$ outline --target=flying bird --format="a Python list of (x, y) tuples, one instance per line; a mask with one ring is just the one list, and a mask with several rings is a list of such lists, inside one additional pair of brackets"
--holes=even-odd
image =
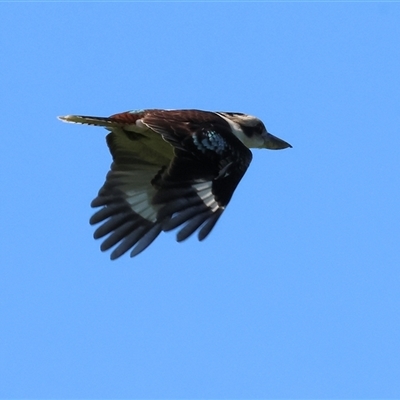
[(204, 240), (213, 228), (228, 204), (236, 188), (246, 171), (252, 159), (250, 148), (283, 149), (293, 146), (267, 132), (261, 120), (253, 116), (235, 112), (213, 112), (197, 110), (175, 110), (145, 109), (125, 112), (106, 117), (71, 115), (59, 117), (61, 121), (106, 127), (110, 132), (106, 138), (113, 160), (105, 182), (90, 206), (100, 209), (90, 218), (90, 224), (101, 224), (94, 232), (94, 238), (98, 239), (107, 236), (100, 246), (103, 252), (115, 246), (110, 258), (115, 259), (130, 251), (131, 257), (136, 256), (150, 245), (162, 231), (169, 231), (179, 227), (177, 242), (183, 241), (198, 230), (198, 240)]

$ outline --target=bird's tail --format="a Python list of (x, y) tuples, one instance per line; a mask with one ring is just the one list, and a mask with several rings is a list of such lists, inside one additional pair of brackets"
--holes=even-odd
[(115, 122), (112, 118), (102, 117), (85, 116), (75, 115), (68, 115), (66, 116), (59, 116), (58, 119), (65, 122), (92, 125), (96, 126), (111, 127), (115, 126)]

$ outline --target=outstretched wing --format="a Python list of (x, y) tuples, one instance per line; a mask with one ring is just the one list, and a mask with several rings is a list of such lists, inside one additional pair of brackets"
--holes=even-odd
[(110, 259), (115, 259), (131, 249), (131, 257), (139, 254), (163, 231), (168, 231), (180, 227), (177, 237), (178, 242), (184, 240), (198, 230), (199, 240), (203, 240), (210, 232), (226, 207), (251, 161), (251, 152), (231, 133), (229, 124), (215, 113), (195, 110), (146, 110), (135, 112), (128, 112), (114, 115), (108, 118), (82, 117), (68, 117), (86, 119), (85, 123), (106, 126), (111, 132), (107, 137), (107, 142), (113, 157), (113, 162), (105, 182), (98, 195), (92, 202), (92, 207), (102, 207), (91, 217), (90, 224), (102, 223), (93, 234), (96, 239), (109, 235), (100, 246), (103, 251), (115, 246)]

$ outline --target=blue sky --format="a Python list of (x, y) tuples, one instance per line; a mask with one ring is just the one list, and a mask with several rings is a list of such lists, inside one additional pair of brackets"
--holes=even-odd
[[(400, 271), (399, 155), (400, 137), (400, 3), (219, 3), (1, 3), (0, 45), (1, 49), (0, 105), (2, 110), (1, 215), (2, 277), (0, 281), (0, 398), (400, 398)], [(92, 237), (90, 201), (96, 196), (111, 162), (102, 128), (67, 125), (57, 120), (56, 115), (75, 114), (105, 116), (137, 108), (191, 108), (252, 113), (262, 119), (269, 130), (294, 146), (280, 152), (254, 151), (253, 162), (219, 223), (206, 241), (200, 243), (194, 238), (177, 245), (174, 233), (164, 234), (138, 258), (124, 257), (112, 263)]]

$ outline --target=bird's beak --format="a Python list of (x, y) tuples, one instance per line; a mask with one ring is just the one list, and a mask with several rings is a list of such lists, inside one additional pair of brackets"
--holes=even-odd
[(278, 150), (288, 148), (288, 147), (293, 148), (290, 144), (283, 140), (267, 132), (267, 133), (264, 139), (264, 147), (268, 149), (274, 150)]

